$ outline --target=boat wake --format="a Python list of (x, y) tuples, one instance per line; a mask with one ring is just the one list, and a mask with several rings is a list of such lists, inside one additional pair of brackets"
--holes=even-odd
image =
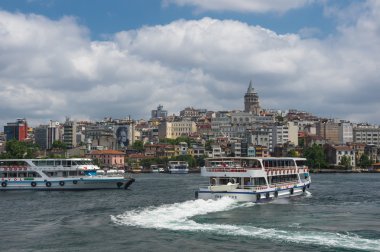
[(374, 251), (380, 251), (380, 240), (367, 239), (353, 234), (344, 234), (327, 232), (309, 231), (293, 231), (280, 230), (272, 228), (263, 228), (251, 226), (198, 223), (191, 219), (193, 217), (210, 213), (221, 212), (243, 207), (251, 207), (255, 205), (254, 203), (239, 203), (230, 199), (225, 198), (218, 200), (193, 200), (179, 203), (150, 207), (128, 211), (122, 214), (110, 217), (115, 224), (121, 225), (134, 226), (144, 228), (163, 229), (179, 231), (184, 231), (205, 232), (222, 235), (244, 236), (262, 239), (275, 240), (306, 244), (311, 244), (323, 246)]

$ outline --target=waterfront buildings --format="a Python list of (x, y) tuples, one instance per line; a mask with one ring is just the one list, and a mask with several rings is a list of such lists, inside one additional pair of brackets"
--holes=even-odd
[[(294, 155), (302, 155), (302, 149), (299, 145), (304, 148), (316, 144), (324, 147), (327, 152), (330, 146), (351, 146), (355, 154), (355, 159), (359, 160), (363, 154), (369, 155), (372, 160), (377, 160), (380, 155), (379, 151), (380, 139), (380, 128), (369, 125), (356, 125), (346, 121), (318, 118), (306, 112), (294, 110), (284, 111), (276, 109), (265, 109), (260, 106), (259, 97), (250, 81), (247, 91), (244, 95), (244, 111), (237, 110), (221, 111), (210, 111), (188, 107), (181, 110), (179, 115), (169, 115), (160, 104), (156, 110), (152, 110), (151, 119), (147, 121), (143, 120), (135, 121), (130, 118), (120, 119), (105, 118), (101, 121), (95, 122), (84, 121), (76, 122), (67, 118), (64, 124), (53, 121), (46, 125), (40, 125), (34, 129), (34, 141), (39, 145), (41, 150), (51, 149), (53, 141), (62, 140), (70, 150), (69, 155), (75, 155), (84, 151), (90, 152), (96, 150), (100, 151), (115, 150), (130, 154), (138, 152), (132, 149), (134, 141), (139, 140), (144, 144), (144, 150), (139, 154), (147, 158), (171, 158), (178, 155), (205, 156), (215, 157), (222, 156), (256, 156), (287, 155), (291, 150)], [(26, 119), (19, 119), (14, 123), (8, 123), (4, 128), (7, 138), (24, 139), (28, 136)], [(175, 139), (182, 136), (190, 138), (189, 145), (181, 144), (174, 145), (162, 144), (167, 139)], [(339, 151), (335, 157), (330, 159), (334, 164), (339, 164)], [(73, 150), (79, 146), (83, 147), (78, 153)], [(208, 142), (207, 149), (204, 143)], [(330, 150), (330, 154), (334, 152)]]
[(125, 165), (124, 161), (125, 157), (125, 153), (120, 151), (112, 150), (95, 150), (85, 155), (89, 158), (99, 161), (102, 167), (106, 167), (120, 169), (124, 169)]

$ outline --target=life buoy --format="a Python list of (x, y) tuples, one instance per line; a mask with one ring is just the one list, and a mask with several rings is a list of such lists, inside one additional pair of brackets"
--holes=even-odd
[(36, 185), (36, 182), (31, 182), (31, 186), (34, 187), (36, 187), (37, 183)]
[(268, 191), (266, 194), (266, 199), (269, 199), (270, 197), (270, 193)]
[(2, 182), (1, 185), (2, 187), (6, 187), (7, 186), (7, 182)]
[(293, 195), (294, 193), (294, 189), (292, 187), (290, 190), (290, 195)]
[(73, 180), (73, 184), (77, 184), (78, 181), (77, 180)]
[(51, 187), (51, 182), (46, 182), (46, 187)]
[(65, 184), (65, 182), (64, 181), (60, 181), (59, 184), (60, 186), (64, 186)]
[(260, 194), (256, 194), (256, 199), (258, 202), (261, 198), (261, 194), (259, 193)]

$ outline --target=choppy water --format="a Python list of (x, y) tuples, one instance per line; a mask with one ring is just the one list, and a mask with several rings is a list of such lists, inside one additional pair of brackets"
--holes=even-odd
[(180, 175), (160, 174), (136, 174), (136, 182), (127, 190), (116, 190), (69, 192), (0, 192), (0, 251), (157, 251), (353, 251), (380, 251), (380, 174), (312, 174), (312, 186), (307, 196), (280, 200), (267, 204), (239, 203), (226, 199), (215, 201), (194, 200), (194, 192), (198, 184), (204, 183), (206, 179), (197, 174)]

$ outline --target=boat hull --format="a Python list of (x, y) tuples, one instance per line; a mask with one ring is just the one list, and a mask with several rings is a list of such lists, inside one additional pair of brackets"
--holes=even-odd
[(311, 184), (304, 184), (306, 185), (296, 186), (291, 188), (281, 189), (274, 190), (274, 189), (263, 190), (257, 191), (245, 189), (237, 189), (229, 191), (214, 191), (206, 189), (199, 189), (195, 194), (195, 198), (207, 200), (211, 199), (215, 200), (223, 198), (230, 198), (238, 201), (247, 202), (264, 202), (273, 200), (281, 198), (286, 198), (303, 195), (307, 193), (307, 189)]
[(123, 178), (120, 177), (116, 178), (67, 178), (63, 179), (39, 180), (22, 180), (18, 181), (6, 180), (2, 180), (0, 188), (1, 191), (16, 190), (58, 190), (62, 191), (69, 190), (86, 190), (109, 189), (126, 189), (134, 182), (134, 178)]

